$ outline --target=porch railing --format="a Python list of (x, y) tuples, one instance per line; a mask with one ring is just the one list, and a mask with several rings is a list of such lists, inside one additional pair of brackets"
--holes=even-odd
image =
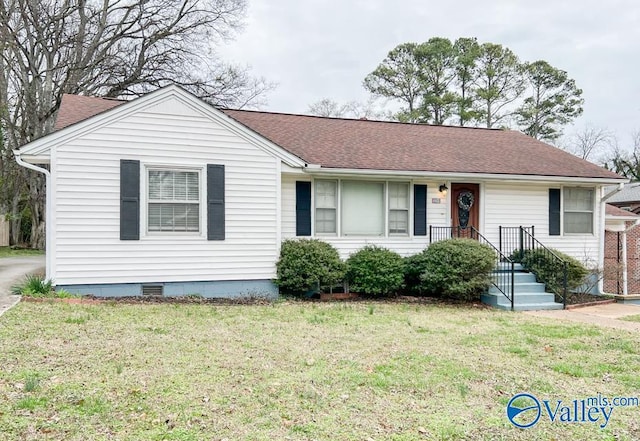
[[(564, 308), (566, 308), (568, 293), (568, 263), (538, 240), (524, 227), (520, 227), (520, 233), (523, 237), (522, 242), (526, 247), (520, 248), (522, 256), (526, 250), (536, 251), (527, 256), (527, 265), (530, 271), (535, 274), (539, 282), (545, 283), (547, 289), (554, 293), (556, 302), (562, 303)], [(560, 272), (552, 271), (542, 271), (550, 266), (553, 268), (561, 268)]]
[(453, 238), (468, 238), (476, 240), (478, 231), (472, 227), (463, 228), (459, 226), (454, 227), (444, 226), (435, 226), (429, 225), (429, 239), (430, 243)]
[(494, 287), (508, 299), (512, 311), (514, 308), (514, 292), (515, 262), (509, 257), (504, 254), (499, 248), (494, 245), (473, 227), (462, 228), (460, 227), (448, 227), (430, 226), (429, 235), (430, 239), (430, 243), (453, 238), (466, 238), (473, 239), (488, 246), (494, 252), (495, 266), (495, 270), (491, 282)]
[[(533, 247), (532, 239), (535, 235), (535, 231), (534, 226), (526, 227), (522, 226), (510, 227), (499, 226), (499, 248), (502, 253), (508, 256), (511, 256), (517, 260), (521, 260), (523, 251)], [(522, 233), (523, 231), (530, 233), (528, 236)]]

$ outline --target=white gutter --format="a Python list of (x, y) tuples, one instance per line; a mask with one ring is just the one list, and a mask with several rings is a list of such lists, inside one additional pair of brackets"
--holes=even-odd
[(431, 171), (380, 170), (368, 169), (353, 169), (331, 168), (320, 167), (315, 164), (307, 164), (304, 170), (309, 174), (347, 176), (359, 177), (368, 176), (389, 176), (409, 178), (426, 178), (447, 179), (454, 181), (463, 179), (472, 182), (483, 180), (516, 181), (545, 182), (576, 182), (576, 181), (600, 184), (616, 184), (623, 185), (621, 179), (559, 176), (527, 175), (494, 174), (488, 173), (435, 172)]
[(44, 174), (46, 179), (45, 188), (46, 192), (45, 215), (45, 280), (51, 280), (52, 258), (53, 260), (52, 245), (52, 236), (51, 232), (52, 222), (52, 216), (50, 204), (51, 198), (51, 175), (49, 170), (24, 161), (21, 157), (19, 150), (13, 150), (16, 162), (21, 166), (34, 171)]

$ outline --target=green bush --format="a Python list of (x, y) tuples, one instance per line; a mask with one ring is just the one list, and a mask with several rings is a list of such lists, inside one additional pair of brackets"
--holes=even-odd
[(11, 287), (11, 292), (16, 295), (22, 295), (34, 297), (44, 297), (49, 296), (53, 290), (52, 282), (49, 280), (44, 280), (41, 276), (33, 275), (29, 275), (25, 277), (24, 281)]
[(346, 264), (342, 262), (336, 249), (328, 243), (315, 239), (289, 239), (282, 243), (279, 259), (277, 263), (277, 278), (275, 282), (283, 291), (292, 294), (300, 295), (317, 288), (331, 287), (345, 278)]
[(495, 255), (493, 250), (488, 246), (471, 239), (450, 239), (431, 244), (424, 252), (424, 256), (418, 261), (422, 267), (421, 281), (417, 289), (423, 292), (430, 292), (448, 298), (463, 300), (479, 299), (480, 294), (491, 284), (490, 275), (495, 266)]
[(428, 291), (422, 282), (422, 275), (425, 271), (426, 267), (426, 262), (428, 259), (427, 248), (421, 252), (417, 254), (409, 256), (404, 259), (405, 266), (404, 281), (404, 285), (406, 290), (409, 294), (421, 296), (429, 293), (431, 291)]
[[(563, 267), (559, 265), (557, 260), (550, 255), (547, 250), (540, 248), (532, 250), (525, 250), (521, 262), (522, 266), (529, 271), (536, 275), (537, 280), (545, 284), (549, 290), (558, 293), (562, 293), (563, 289)], [(583, 283), (589, 272), (587, 268), (580, 262), (576, 259), (566, 254), (554, 249), (549, 249), (556, 255), (567, 263), (567, 286), (569, 290), (575, 289)]]
[(403, 286), (404, 274), (404, 263), (402, 257), (398, 254), (385, 248), (370, 245), (363, 248), (351, 255), (347, 261), (348, 270), (347, 275), (350, 285), (350, 291), (374, 295), (386, 296), (397, 293)]

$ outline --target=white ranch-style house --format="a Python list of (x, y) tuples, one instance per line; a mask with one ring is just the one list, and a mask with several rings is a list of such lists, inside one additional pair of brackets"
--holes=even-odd
[(503, 247), (508, 229), (525, 225), (540, 242), (583, 260), (588, 258), (602, 266), (604, 253), (605, 186), (627, 182), (625, 178), (516, 131), (332, 118), (253, 111), (217, 109), (174, 85), (130, 101), (65, 95), (57, 119), (56, 131), (15, 151), (18, 163), (47, 174), (47, 277), (68, 291), (105, 296), (140, 295), (147, 292), (180, 295), (196, 293), (209, 297), (278, 295), (273, 280), (282, 239), (313, 236), (333, 244), (344, 257), (367, 244), (385, 246), (405, 256), (420, 252), (433, 241), (456, 232), (476, 231), (497, 247)]

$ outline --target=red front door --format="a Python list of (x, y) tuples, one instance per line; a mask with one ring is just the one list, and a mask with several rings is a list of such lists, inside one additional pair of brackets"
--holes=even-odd
[(479, 231), (479, 184), (452, 183), (451, 196), (451, 211), (452, 217), (453, 235), (457, 237), (473, 237), (472, 232), (473, 228)]

